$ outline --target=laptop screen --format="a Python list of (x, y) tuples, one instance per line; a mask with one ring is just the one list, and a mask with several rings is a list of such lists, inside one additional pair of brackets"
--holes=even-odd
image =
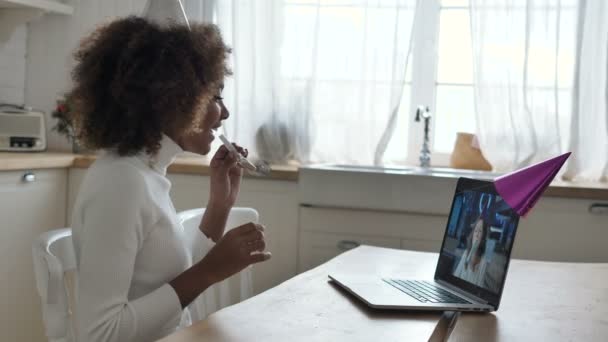
[(492, 182), (483, 181), (461, 178), (458, 182), (441, 250), (435, 278), (443, 280), (487, 301), (494, 306), (498, 306), (506, 275), (519, 217), (496, 192)]

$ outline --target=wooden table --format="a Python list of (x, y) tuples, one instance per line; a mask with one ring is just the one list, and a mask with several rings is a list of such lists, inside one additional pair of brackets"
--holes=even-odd
[[(165, 342), (218, 341), (376, 341), (380, 342), (441, 340), (447, 334), (440, 314), (392, 312), (369, 309), (351, 296), (327, 281), (327, 274), (336, 271), (380, 276), (384, 275), (422, 279), (432, 279), (437, 259), (437, 253), (425, 253), (363, 246), (345, 253), (314, 269), (299, 275), (272, 289), (241, 303), (224, 309), (195, 324), (164, 339)], [(491, 314), (462, 314), (449, 340), (467, 341), (476, 340), (482, 341), (503, 340), (514, 341), (543, 340), (593, 340), (604, 341), (608, 335), (608, 264), (575, 264), (551, 263), (514, 260), (509, 272), (502, 304), (498, 312)]]
[(608, 263), (565, 263), (512, 260), (506, 282), (501, 305), (495, 314), (462, 314), (449, 340), (451, 341), (608, 341)]

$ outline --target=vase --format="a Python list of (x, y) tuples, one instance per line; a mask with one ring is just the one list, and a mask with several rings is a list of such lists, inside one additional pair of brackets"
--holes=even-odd
[(450, 167), (454, 168), (491, 171), (492, 167), (488, 161), (484, 157), (481, 151), (474, 142), (475, 140), (475, 135), (467, 133), (458, 132), (456, 141), (450, 159)]
[(79, 144), (78, 141), (74, 140), (72, 140), (72, 153), (77, 154), (87, 154), (88, 152), (88, 150)]

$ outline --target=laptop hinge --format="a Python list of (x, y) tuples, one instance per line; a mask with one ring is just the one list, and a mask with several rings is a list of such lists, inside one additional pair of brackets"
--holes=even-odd
[(486, 305), (490, 305), (487, 301), (483, 299), (469, 293), (453, 285), (448, 283), (445, 281), (439, 279), (435, 279), (436, 282), (452, 291), (457, 293), (462, 296), (475, 302), (477, 302)]

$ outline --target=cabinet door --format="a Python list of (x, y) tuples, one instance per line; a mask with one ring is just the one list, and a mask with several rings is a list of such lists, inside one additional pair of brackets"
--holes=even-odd
[(433, 215), (353, 209), (312, 207), (302, 206), (300, 210), (299, 224), (300, 234), (298, 271), (301, 272), (327, 261), (346, 250), (359, 244), (366, 244), (376, 246), (438, 252), (447, 218), (441, 215)]
[(300, 206), (300, 230), (323, 232), (352, 234), (375, 237), (380, 236), (420, 240), (442, 241), (447, 221), (447, 216), (441, 215), (432, 215), (412, 213), (370, 210)]
[(608, 199), (601, 201), (545, 197), (540, 200), (528, 216), (521, 219), (519, 225), (513, 249), (513, 257), (538, 260), (576, 262), (608, 262), (608, 216), (600, 210), (594, 210), (601, 205), (608, 205)]
[(67, 209), (66, 222), (67, 226), (71, 226), (71, 218), (73, 207), (75, 203), (78, 193), (81, 184), (85, 176), (88, 169), (78, 168), (71, 168), (68, 172), (67, 202)]
[[(42, 170), (14, 172), (0, 172), (0, 280), (0, 293), (0, 305), (3, 309), (0, 314), (0, 330), (4, 341), (45, 341), (40, 306), (40, 299), (35, 289), (32, 256), (32, 243), (37, 236), (46, 230), (65, 227), (67, 176), (67, 170)], [(26, 174), (30, 174), (28, 182), (23, 179)]]
[(427, 240), (405, 239), (401, 239), (401, 249), (416, 251), (426, 252), (430, 252), (439, 253), (441, 246), (442, 241), (438, 240)]
[[(266, 226), (267, 249), (273, 253), (273, 257), (268, 261), (254, 266), (254, 290), (257, 294), (290, 278), (296, 274), (297, 226), (297, 183), (292, 182), (244, 178), (236, 206), (256, 208), (260, 215), (260, 222)], [(209, 177), (200, 175), (174, 174), (169, 174), (168, 177), (172, 183), (171, 196), (174, 206), (178, 212), (183, 210), (203, 207), (207, 205), (209, 193)], [(87, 169), (70, 169), (69, 200), (68, 212), (70, 212), (78, 191), (79, 186)]]
[(400, 248), (400, 239), (384, 237), (371, 237), (348, 234), (337, 234), (302, 231), (300, 233), (298, 272), (304, 272), (321, 264), (350, 249), (363, 245), (367, 245), (392, 248)]

